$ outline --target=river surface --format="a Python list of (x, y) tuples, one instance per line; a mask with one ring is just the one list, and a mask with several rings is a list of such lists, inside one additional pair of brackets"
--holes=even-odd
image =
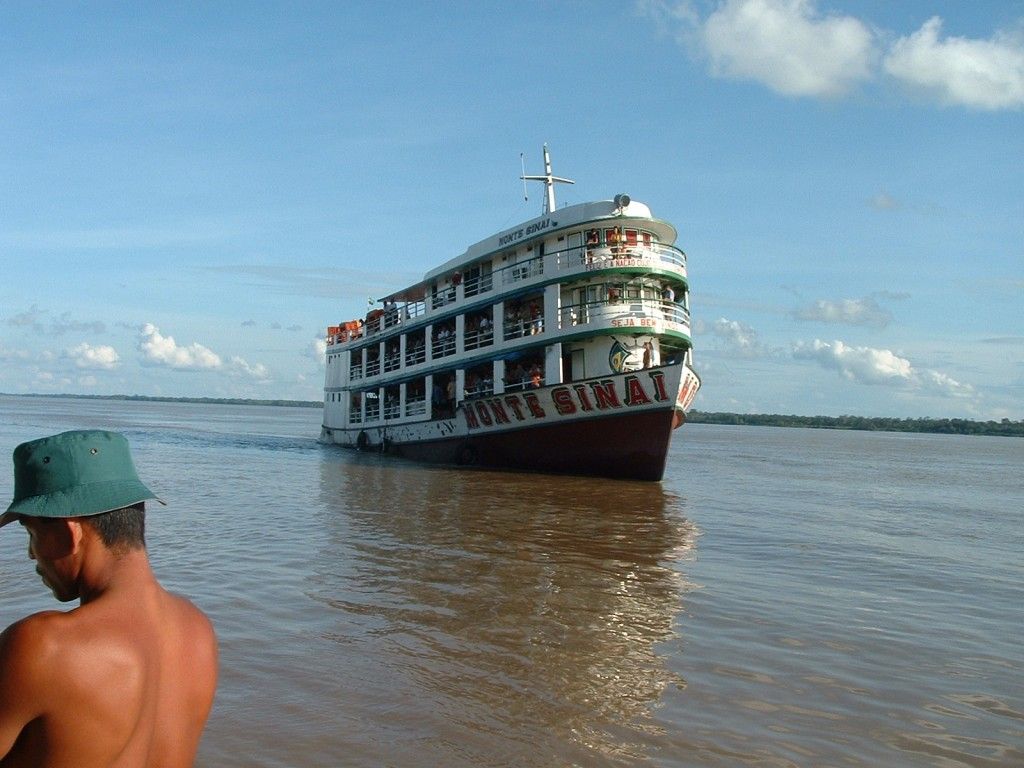
[[(128, 434), (142, 478), (169, 504), (148, 509), (147, 538), (154, 568), (165, 585), (192, 598), (214, 620), (221, 646), (221, 680), (197, 766), (474, 766), (1022, 766), (1024, 754), (1024, 439), (689, 425), (677, 432), (664, 482), (656, 484), (430, 467), (316, 444), (321, 413), (318, 409), (11, 397), (0, 399), (0, 492), (4, 509), (12, 494), (10, 451), (18, 442), (74, 428), (110, 428)], [(14, 526), (0, 530), (0, 625), (30, 612), (57, 607), (26, 558), (26, 535)]]

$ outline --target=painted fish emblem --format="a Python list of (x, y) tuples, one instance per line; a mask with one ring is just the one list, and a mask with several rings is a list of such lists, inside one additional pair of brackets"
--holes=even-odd
[(625, 371), (626, 367), (626, 362), (632, 353), (622, 344), (618, 340), (614, 340), (609, 352), (609, 366), (611, 370), (617, 373), (621, 373)]

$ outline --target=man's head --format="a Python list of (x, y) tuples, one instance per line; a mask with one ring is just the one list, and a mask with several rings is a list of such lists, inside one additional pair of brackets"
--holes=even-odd
[(88, 543), (94, 541), (116, 556), (144, 547), (144, 499), (157, 498), (138, 478), (125, 437), (117, 433), (89, 430), (67, 432), (21, 444), (14, 451), (15, 488), (13, 501), (0, 519), (0, 526), (18, 519), (29, 533), (29, 556), (37, 562), (36, 570), (58, 599), (65, 601), (79, 596), (77, 584), (82, 563), (82, 554), (89, 549)]
[(66, 602), (81, 597), (81, 576), (90, 552), (98, 546), (105, 552), (100, 558), (111, 557), (118, 558), (133, 550), (144, 549), (144, 501), (131, 506), (87, 517), (35, 517), (19, 514), (18, 519), (29, 535), (28, 556), (37, 563), (35, 569), (45, 585), (50, 588), (57, 599)]
[(96, 430), (82, 430), (68, 432), (23, 443), (13, 451), (15, 485), (13, 501), (0, 519), (0, 527), (20, 517), (46, 518), (89, 517), (125, 508), (147, 499), (158, 499), (139, 479), (132, 460), (126, 438), (118, 433)]

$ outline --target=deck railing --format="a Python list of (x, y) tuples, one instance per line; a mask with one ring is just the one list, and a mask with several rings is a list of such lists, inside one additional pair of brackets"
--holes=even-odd
[(673, 246), (659, 243), (639, 244), (631, 245), (609, 246), (576, 246), (553, 253), (558, 271), (578, 269), (582, 266), (591, 269), (620, 266), (623, 261), (637, 260), (658, 262), (668, 268), (686, 273), (686, 254), (681, 250)]
[(435, 339), (432, 344), (432, 355), (434, 359), (451, 355), (456, 352), (456, 344), (454, 336), (444, 339)]
[(486, 330), (481, 330), (473, 332), (466, 332), (464, 340), (464, 348), (467, 350), (479, 349), (477, 348), (488, 346), (493, 344), (493, 330), (489, 328)]
[(406, 416), (414, 416), (426, 414), (426, 408), (427, 404), (425, 395), (413, 398), (407, 396), (405, 412)]
[(499, 270), (502, 285), (506, 286), (531, 279), (544, 274), (544, 256), (538, 256), (528, 260), (512, 265), (504, 267)]
[(649, 321), (652, 325), (659, 320), (689, 326), (690, 322), (690, 311), (680, 303), (653, 299), (642, 299), (635, 298), (613, 300), (607, 299), (563, 305), (560, 309), (559, 316), (561, 329), (620, 318), (627, 316)]
[(425, 362), (425, 346), (420, 346), (406, 351), (406, 355), (405, 364), (407, 367)]
[(456, 290), (454, 286), (439, 291), (431, 297), (431, 305), (433, 309), (437, 309), (455, 301), (456, 299)]
[(490, 291), (493, 286), (493, 274), (490, 273), (468, 278), (464, 281), (464, 296), (469, 297)]

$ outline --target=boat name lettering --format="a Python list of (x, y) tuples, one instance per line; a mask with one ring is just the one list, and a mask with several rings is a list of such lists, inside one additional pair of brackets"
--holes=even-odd
[(645, 258), (613, 258), (611, 259), (598, 259), (587, 265), (587, 269), (591, 271), (612, 268), (637, 267), (654, 267), (658, 265), (653, 260)]
[(653, 318), (641, 318), (631, 317), (629, 318), (622, 318), (613, 320), (610, 324), (614, 327), (633, 327), (637, 326), (648, 327), (655, 327), (657, 324), (657, 320)]
[[(669, 397), (665, 383), (665, 374), (660, 371), (646, 371), (649, 381), (645, 382), (641, 374), (633, 374), (624, 376), (621, 397), (615, 381), (611, 379), (556, 387), (551, 390), (551, 399), (557, 414), (561, 416), (596, 410), (614, 410), (668, 401)], [(467, 425), (471, 430), (533, 419), (546, 419), (548, 415), (538, 396), (533, 393), (513, 393), (466, 403), (464, 409)]]
[(498, 237), (498, 246), (502, 247), (517, 241), (521, 239), (525, 236), (530, 236), (550, 227), (552, 223), (550, 218), (545, 219), (531, 224), (524, 228), (520, 228), (509, 232)]

